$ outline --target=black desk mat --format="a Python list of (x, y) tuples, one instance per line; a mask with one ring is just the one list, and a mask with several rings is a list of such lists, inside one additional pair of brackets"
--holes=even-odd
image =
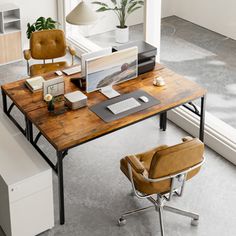
[[(136, 90), (138, 91), (130, 92), (132, 93), (123, 94), (119, 96), (100, 103), (88, 108), (92, 111), (104, 121), (106, 122), (110, 122), (127, 116), (139, 111), (152, 107), (152, 106), (160, 104), (160, 101), (152, 96), (146, 92), (141, 90)], [(111, 112), (107, 107), (108, 106), (126, 99), (131, 98), (131, 97), (135, 98), (141, 105), (141, 106), (136, 107), (127, 111), (120, 113), (116, 115)], [(146, 103), (142, 102), (138, 97), (145, 96), (150, 100)]]

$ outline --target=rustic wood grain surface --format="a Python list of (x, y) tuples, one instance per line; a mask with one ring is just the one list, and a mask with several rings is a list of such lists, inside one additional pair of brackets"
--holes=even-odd
[[(60, 151), (71, 148), (80, 144), (114, 131), (157, 114), (201, 97), (206, 94), (206, 90), (194, 82), (189, 80), (158, 64), (153, 71), (144, 74), (135, 79), (120, 84), (113, 87), (121, 94), (128, 93), (138, 89), (142, 89), (161, 101), (160, 104), (112, 122), (106, 123), (88, 108), (107, 99), (107, 98), (99, 92), (94, 92), (87, 94), (88, 98), (88, 107), (73, 111), (68, 111), (60, 115), (55, 115), (48, 112), (46, 103), (43, 100), (42, 91), (31, 93), (25, 86), (23, 80), (1, 86), (1, 87), (17, 106), (32, 122), (42, 133), (49, 142), (53, 145), (56, 150)], [(65, 76), (65, 94), (79, 89), (74, 84), (70, 82), (70, 77)], [(153, 86), (152, 81), (157, 76), (162, 76), (167, 84), (163, 87), (159, 87)], [(47, 79), (57, 77), (52, 73), (43, 76)]]

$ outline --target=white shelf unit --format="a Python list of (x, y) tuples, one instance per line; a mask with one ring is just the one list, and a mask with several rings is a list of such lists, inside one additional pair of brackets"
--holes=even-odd
[(20, 11), (20, 10), (16, 5), (9, 3), (8, 4), (4, 4), (0, 5), (0, 32), (4, 34), (5, 33), (9, 33), (19, 31), (21, 30)]
[(1, 50), (0, 58), (0, 65), (8, 64), (8, 63), (17, 61), (22, 59), (22, 54), (21, 33), (21, 27), (20, 8), (14, 4), (10, 3), (6, 3), (4, 4), (0, 4), (0, 52)]

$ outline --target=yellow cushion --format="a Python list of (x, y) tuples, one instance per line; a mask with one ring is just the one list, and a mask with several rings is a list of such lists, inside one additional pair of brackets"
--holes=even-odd
[(61, 30), (56, 29), (52, 30), (46, 30), (35, 32), (32, 33), (30, 40), (30, 46), (31, 54), (32, 58), (37, 59), (49, 59), (58, 58), (66, 55), (66, 42), (64, 34), (65, 33)]
[(67, 62), (63, 61), (61, 62), (50, 63), (44, 64), (35, 64), (30, 67), (30, 76), (40, 75), (45, 73), (53, 71), (60, 70), (68, 66)]

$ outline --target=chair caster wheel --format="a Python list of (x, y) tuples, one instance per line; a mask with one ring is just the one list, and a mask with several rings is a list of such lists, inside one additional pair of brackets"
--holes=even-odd
[(191, 225), (194, 226), (198, 226), (199, 222), (199, 219), (192, 219), (191, 221)]
[(119, 218), (118, 222), (118, 226), (124, 226), (126, 224), (126, 220), (123, 218)]

